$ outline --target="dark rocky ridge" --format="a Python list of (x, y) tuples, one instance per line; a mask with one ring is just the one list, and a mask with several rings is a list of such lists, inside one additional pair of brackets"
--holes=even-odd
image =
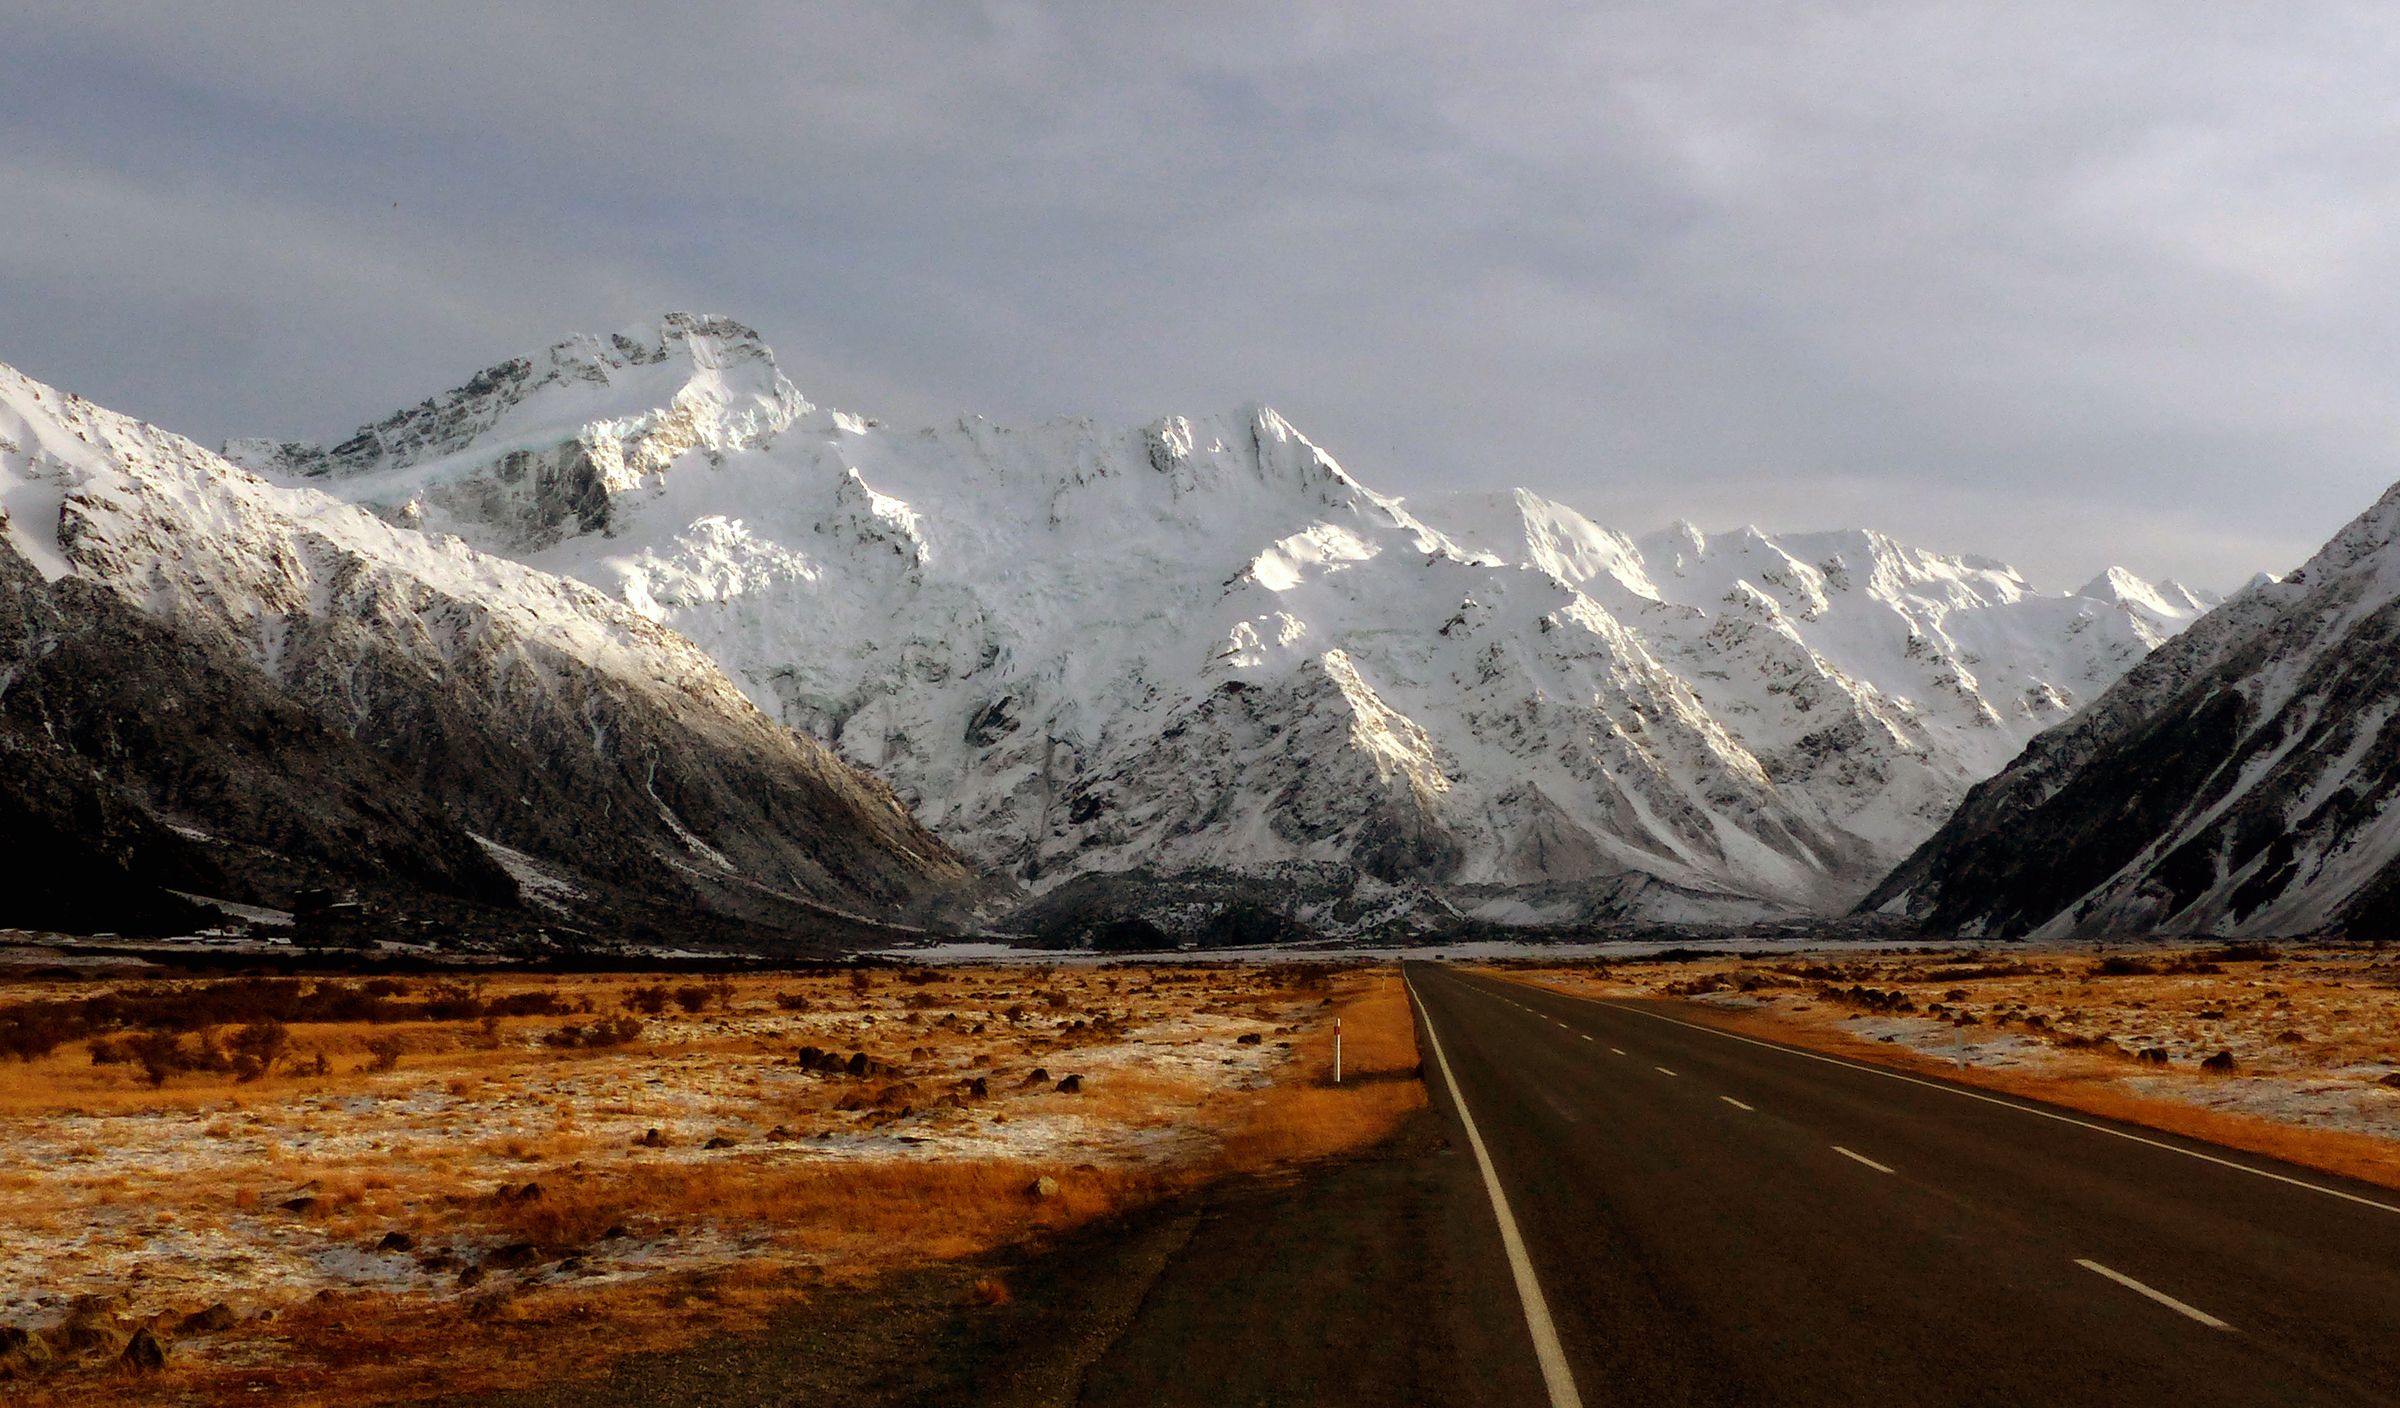
[(184, 931), (222, 918), (167, 892), (200, 891), (236, 901), (288, 908), (295, 887), (335, 880), (514, 909), (518, 885), (466, 832), (371, 749), (336, 731), (222, 648), (151, 619), (113, 594), (72, 576), (50, 584), (0, 537), (0, 837), (16, 875), (0, 892), (0, 924), (28, 928), (145, 933)]
[(1904, 912), (1935, 932), (1996, 937), (2103, 934), (2138, 930), (2252, 936), (2314, 932), (2334, 925), (2381, 934), (2400, 918), (2400, 835), (2382, 818), (2400, 797), (2400, 639), (2400, 488), (2396, 488), (2284, 582), (2256, 584), (2159, 649), (2078, 717), (2037, 737), (2009, 768), (1975, 788), (1951, 819), (1862, 902), (1861, 911)]
[[(21, 475), (62, 485), (54, 545), (72, 571), (49, 582), (13, 546), (6, 549), (0, 709), (9, 756), (10, 825), (55, 853), (84, 855), (81, 871), (286, 908), (295, 890), (339, 880), (412, 906), (437, 898), (475, 911), (514, 910), (528, 862), (488, 852), (480, 837), (541, 863), (527, 916), (604, 935), (758, 943), (858, 941), (892, 918), (930, 918), (983, 897), (989, 883), (921, 827), (883, 784), (756, 711), (690, 643), (582, 586), (393, 528), (320, 496), (276, 489), (185, 441), (7, 375), (0, 388), (19, 417), (0, 452), (26, 456)], [(190, 922), (153, 893), (144, 929)], [(60, 923), (53, 903), (43, 927), (124, 928), (109, 922)]]

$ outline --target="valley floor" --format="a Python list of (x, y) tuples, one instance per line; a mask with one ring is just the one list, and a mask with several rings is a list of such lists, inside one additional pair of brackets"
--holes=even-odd
[[(1184, 965), (1092, 968), (895, 969), (702, 976), (493, 974), (405, 979), (190, 980), (119, 974), (0, 978), (0, 1031), (73, 1031), (107, 1001), (120, 1028), (0, 1066), (0, 1394), (27, 1403), (86, 1401), (101, 1375), (121, 1401), (365, 1403), (530, 1384), (603, 1371), (612, 1357), (756, 1327), (785, 1308), (891, 1272), (1034, 1243), (1224, 1177), (1377, 1139), (1424, 1096), (1414, 1079), (1328, 1085), (1335, 1017), (1346, 1018), (1350, 1070), (1414, 1070), (1406, 1003), (1388, 969)], [(125, 1346), (142, 1331), (165, 1350), (165, 1369), (119, 1383)], [(184, 1033), (141, 1033), (143, 1012), (205, 1009), (217, 1021)], [(235, 1064), (270, 1024), (283, 1044), (264, 1075)], [(285, 1023), (246, 1018), (242, 1003), (326, 1017)], [(1005, 1301), (997, 1281), (972, 1293)]]

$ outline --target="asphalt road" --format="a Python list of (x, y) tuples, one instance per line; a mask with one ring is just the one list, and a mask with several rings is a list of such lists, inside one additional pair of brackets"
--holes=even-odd
[[(1664, 1006), (1582, 1000), (1421, 964), (1406, 971), (1513, 1214), (1575, 1393), (1584, 1404), (2260, 1404), (2400, 1403), (2400, 1194), (2189, 1141), (1751, 1041), (1678, 1021)], [(1459, 1113), (1422, 1029), (1429, 1087), (1454, 1123)], [(1536, 1352), (1521, 1326), (1518, 1362)]]

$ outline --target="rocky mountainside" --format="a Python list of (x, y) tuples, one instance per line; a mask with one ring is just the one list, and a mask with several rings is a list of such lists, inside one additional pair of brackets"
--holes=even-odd
[(2400, 912), (2400, 732), (2389, 727), (2400, 706), (2400, 490), (2398, 486), (2281, 582), (2262, 577), (2137, 666), (2071, 723), (2041, 735), (2010, 767), (1974, 790), (1959, 812), (1868, 897), (1864, 908), (1911, 916), (1940, 931), (1999, 937), (2093, 935), (2145, 930), (2233, 936), (2292, 935), (2340, 925), (2382, 936)]
[(17, 830), (104, 872), (281, 908), (297, 887), (336, 879), (490, 906), (529, 902), (544, 921), (617, 929), (632, 914), (668, 938), (711, 927), (736, 936), (840, 927), (842, 914), (927, 913), (979, 883), (970, 866), (919, 826), (883, 785), (758, 712), (690, 642), (587, 586), (386, 523), (320, 492), (275, 486), (184, 440), (0, 369), (0, 725), (0, 759), (47, 788), (11, 788)]
[(383, 516), (583, 583), (698, 644), (759, 707), (882, 775), (936, 832), (968, 855), (1043, 892), (1081, 876), (1140, 877), (1154, 920), (1190, 929), (1208, 904), (1179, 897), (1175, 877), (1274, 876), (1288, 911), (1318, 927), (1357, 928), (1419, 906), (1529, 924), (1621, 916), (1705, 919), (1846, 908), (2039, 730), (2067, 717), (2212, 603), (2210, 597), (2109, 571), (2080, 593), (2040, 594), (2001, 563), (1918, 552), (1875, 533), (1706, 535), (1686, 526), (1637, 542), (1528, 492), (1410, 503), (1370, 490), (1269, 409), (1120, 430), (1071, 419), (1015, 431), (974, 419), (908, 432), (809, 404), (746, 327), (678, 314), (651, 330), (577, 339), (491, 369), (334, 447), (238, 441), (226, 453), (281, 483), (319, 487)]

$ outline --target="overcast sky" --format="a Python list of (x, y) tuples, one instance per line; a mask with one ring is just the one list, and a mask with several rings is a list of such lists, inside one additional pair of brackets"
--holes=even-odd
[(486, 363), (682, 307), (755, 324), (811, 399), (896, 420), (1089, 414), (1129, 423), (1269, 402), (1371, 485), (1394, 493), (1527, 484), (1615, 526), (1879, 527), (1924, 546), (2005, 557), (2048, 588), (2072, 587), (2107, 563), (2220, 587), (2295, 564), (2400, 475), (2400, 26), (2391, 7), (2330, 4), (1875, 3), (989, 4), (122, 4), (79, 0), (0, 16), (0, 361), (213, 445), (230, 434), (322, 439), (457, 383)]

